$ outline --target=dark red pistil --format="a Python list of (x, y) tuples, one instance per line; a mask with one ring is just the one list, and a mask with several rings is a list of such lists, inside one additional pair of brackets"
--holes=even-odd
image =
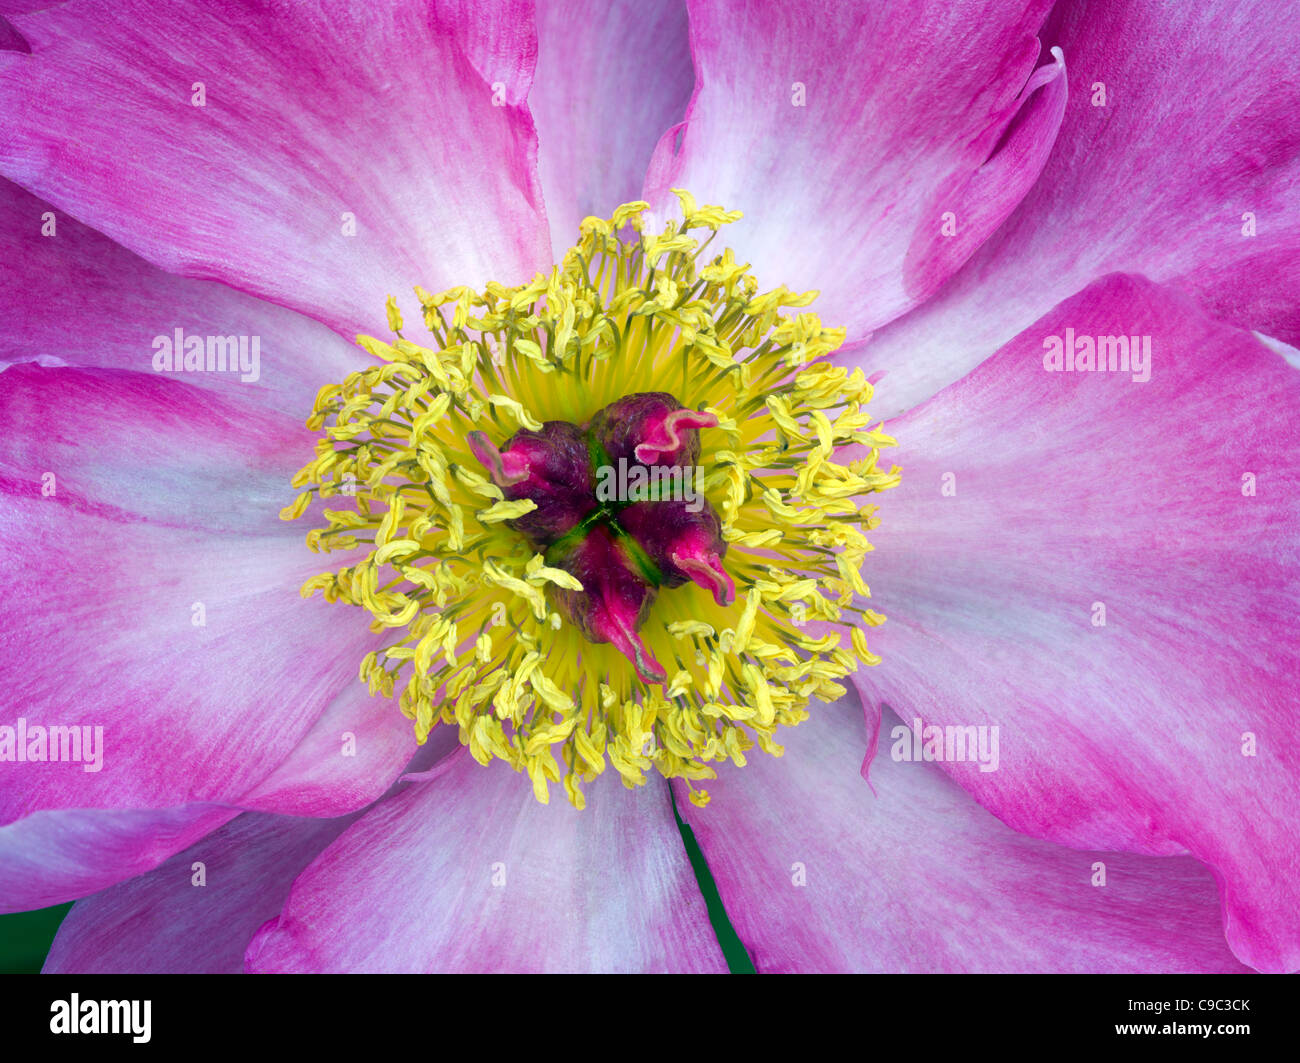
[(469, 446), (508, 500), (531, 499), (537, 509), (508, 523), (545, 556), (548, 564), (568, 571), (584, 585), (581, 592), (550, 587), (554, 606), (592, 642), (612, 644), (633, 662), (642, 681), (662, 684), (668, 676), (637, 635), (660, 587), (675, 587), (694, 580), (724, 605), (734, 599), (734, 587), (721, 561), (726, 552), (719, 519), (702, 494), (699, 429), (718, 424), (714, 415), (686, 409), (666, 392), (628, 395), (598, 412), (585, 427), (557, 420), (544, 423), (540, 431), (520, 430), (498, 449), (482, 431), (469, 434)]

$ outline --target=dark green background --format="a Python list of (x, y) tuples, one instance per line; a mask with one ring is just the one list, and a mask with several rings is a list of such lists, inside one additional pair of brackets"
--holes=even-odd
[(35, 911), (0, 916), (0, 973), (39, 973), (57, 928), (72, 905), (65, 904)]

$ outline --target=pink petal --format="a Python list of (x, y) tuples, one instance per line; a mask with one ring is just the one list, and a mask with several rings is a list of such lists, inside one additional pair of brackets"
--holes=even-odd
[[(85, 897), (122, 882), (128, 900), (149, 900), (158, 882), (137, 893), (129, 880), (148, 873), (174, 854), (193, 845), (237, 815), (237, 808), (197, 803), (180, 808), (148, 810), (110, 809), (68, 809), (39, 811), (0, 828), (0, 910), (26, 911)], [(312, 819), (303, 823), (302, 836), (310, 837), (317, 824), (333, 823), (333, 832), (289, 872), (291, 878), (351, 820), (322, 818), (361, 808), (396, 787), (402, 763), (409, 772), (430, 775), (444, 770), (443, 762), (460, 748), (454, 728), (438, 728), (412, 758), (398, 760), (398, 770), (392, 767), (393, 758), (405, 757), (413, 743), (410, 724), (399, 712), (372, 699), (359, 706), (350, 686), (328, 709), (297, 748), (267, 778), (237, 800), (240, 807), (270, 809)], [(253, 921), (235, 947), (235, 969), (242, 969), (243, 950), (255, 929), (279, 907)], [(346, 756), (337, 741), (351, 727), (357, 755)], [(281, 818), (256, 816), (274, 835)], [(296, 833), (287, 829), (283, 832), (294, 845)], [(131, 942), (119, 942), (114, 957)], [(176, 885), (165, 874), (161, 886)], [(342, 705), (355, 715), (345, 720)], [(242, 884), (257, 889), (256, 879)]]
[[(273, 12), (251, 0), (217, 6), (122, 0), (109, 5), (71, 3), (12, 20), (33, 48), (30, 56), (0, 51), (0, 112), (10, 117), (0, 160), (5, 175), (165, 269), (195, 277), (212, 278), (316, 317), (347, 335), (384, 328), (384, 298), (393, 293), (409, 307), (414, 283), (433, 290), (494, 279), (513, 282), (548, 264), (531, 122), (520, 107), (494, 107), (490, 90), (458, 47), (456, 26), (419, 3), (278, 6)], [(205, 106), (193, 105), (196, 82), (203, 82)]]
[(177, 327), (187, 336), (212, 337), (242, 336), (257, 339), (256, 380), (250, 371), (185, 372), (183, 379), (194, 386), (227, 390), (270, 405), (300, 424), (322, 384), (337, 380), (373, 361), (359, 349), (312, 320), (212, 282), (192, 280), (169, 275), (10, 182), (0, 179), (0, 255), (8, 265), (0, 278), (0, 304), (6, 308), (7, 327), (0, 339), (0, 364), (31, 361), (154, 372), (155, 339), (161, 335), (174, 343)]
[[(538, 48), (535, 0), (500, 0), (492, 4), (482, 4), (472, 0), (435, 0), (438, 25), (454, 37), (467, 58), (491, 91), (504, 97), (503, 102), (513, 107), (522, 105), (533, 82), (537, 62)], [(526, 108), (520, 117), (529, 117)]]
[(425, 765), (437, 763), (461, 748), (456, 727), (437, 726), (423, 747), (416, 745), (413, 723), (398, 709), (397, 702), (370, 695), (365, 684), (357, 682), (346, 684), (283, 763), (238, 800), (242, 808), (303, 816), (323, 817), (338, 816), (376, 800), (407, 771), (417, 771)]
[[(858, 771), (868, 741), (854, 697), (832, 705), (817, 704), (809, 721), (780, 733), (787, 753), (779, 759), (755, 752), (745, 767), (722, 766), (719, 779), (705, 784), (712, 801), (701, 810), (680, 799), (677, 805), (697, 836), (731, 921), (759, 971), (973, 972), (1242, 971), (1224, 944), (1212, 876), (1189, 857), (1161, 858), (1072, 850), (1014, 833), (927, 764), (894, 762), (885, 751), (897, 719), (886, 713), (880, 751), (871, 773), (875, 796)], [(1105, 865), (1105, 885), (1093, 885), (1097, 862)]]
[(620, 204), (640, 198), (647, 165), (661, 134), (681, 120), (694, 85), (685, 5), (680, 2), (649, 4), (635, 0), (596, 3), (591, 0), (540, 0), (537, 13), (540, 54), (528, 102), (537, 123), (540, 145), (540, 170), (550, 224), (553, 254), (557, 257), (577, 241), (581, 219), (591, 215), (606, 217)]
[(618, 204), (640, 198), (647, 165), (661, 133), (681, 120), (694, 83), (685, 6), (680, 0), (649, 6), (625, 0), (596, 5), (587, 0), (517, 0), (486, 6), (467, 0), (439, 0), (444, 20), (455, 26), (471, 63), (504, 104), (526, 104), (539, 136), (538, 163), (551, 234), (552, 256), (556, 258), (577, 241), (581, 219), (592, 214), (607, 216)]
[[(296, 588), (322, 564), (293, 540), (249, 539), (233, 542), (213, 535), (78, 516), (49, 503), (25, 501), (11, 504), (21, 522), (20, 534), (0, 533), (16, 568), (0, 614), (0, 636), (9, 644), (48, 648), (41, 653), (6, 655), (0, 673), (10, 697), (1, 724), (55, 726), (102, 727), (101, 766), (64, 762), (7, 763), (0, 798), (0, 822), (42, 807), (162, 807), (200, 800), (234, 800), (264, 778), (295, 748), (342, 689), (356, 683), (357, 662), (375, 643), (363, 625), (336, 606), (299, 599)], [(193, 626), (195, 603), (204, 607), (206, 627)], [(368, 711), (397, 713), (394, 707), (375, 702)]]
[[(0, 548), (8, 561), (0, 611), (0, 640), (11, 650), (0, 658), (0, 681), (7, 694), (1, 725), (102, 727), (101, 764), (1, 759), (0, 823), (46, 807), (156, 808), (236, 799), (277, 768), (345, 688), (357, 685), (357, 663), (376, 643), (359, 612), (298, 596), (299, 586), (326, 564), (302, 545), (303, 530), (277, 520), (289, 471), (283, 422), (210, 392), (149, 374), (18, 365), (3, 372), (0, 404), (8, 431), (0, 439)], [(369, 785), (372, 798), (391, 782), (403, 759), (395, 754), (366, 763), (391, 765)], [(349, 713), (397, 712), (391, 705), (355, 701)], [(341, 795), (356, 790), (355, 767), (338, 771)]]
[[(41, 908), (88, 895), (149, 870), (237, 815), (238, 811), (209, 804), (195, 804), (183, 807), (151, 810), (115, 809), (74, 809), (36, 812), (22, 819), (0, 827), (0, 911), (11, 912)], [(7, 780), (16, 767), (6, 763), (0, 778)]]
[(30, 54), (30, 47), (24, 37), (10, 21), (0, 14), (0, 50), (7, 50)]
[[(126, 371), (18, 364), (0, 375), (0, 416), (7, 429), (0, 441), (0, 470), (13, 481), (4, 485), (5, 493), (26, 500), (72, 506), (83, 513), (117, 521), (142, 521), (211, 533), (255, 535), (302, 541), (307, 528), (280, 520), (279, 512), (296, 494), (290, 483), (293, 474), (313, 456), (313, 438), (297, 415), (269, 411), (247, 401), (251, 396), (231, 385), (221, 392), (189, 383), (198, 373), (178, 377)], [(93, 542), (82, 544), (88, 561), (93, 554)], [(52, 496), (42, 494), (49, 473)]]
[(350, 824), (355, 817), (320, 820), (246, 813), (147, 874), (129, 880), (75, 904), (60, 927), (44, 967), (44, 973), (240, 973), (243, 968), (243, 954), (250, 938), (262, 923), (278, 914), (295, 876)]
[[(761, 284), (822, 291), (816, 310), (826, 323), (847, 326), (850, 339), (859, 339), (927, 298), (1007, 216), (1034, 182), (1051, 148), (1067, 95), (1063, 68), (1053, 60), (1034, 75), (1041, 54), (1035, 37), (1050, 3), (1007, 5), (988, 0), (908, 0), (868, 5), (835, 5), (813, 2), (753, 6), (738, 0), (698, 0), (690, 5), (697, 84), (684, 127), (661, 140), (646, 180), (646, 197), (661, 211), (675, 211), (669, 188), (687, 188), (698, 200), (744, 211), (747, 218), (724, 233), (740, 260), (751, 261)], [(945, 221), (955, 225), (955, 235), (944, 235)]]
[[(1062, 46), (1075, 85), (1051, 160), (1019, 209), (936, 299), (876, 337), (862, 364), (888, 372), (894, 410), (913, 405), (967, 372), (1060, 301), (1111, 270), (1140, 273), (1187, 291), (1216, 315), (1295, 344), (1300, 342), (1300, 257), (1300, 123), (1300, 20), (1295, 9), (1269, 0), (1207, 4), (1138, 2), (1058, 5), (1042, 34), (1045, 44)], [(1243, 235), (1248, 212), (1254, 217), (1255, 237)]]
[[(1300, 883), (1293, 871), (1300, 859), (1300, 764), (1294, 742), (1300, 698), (1300, 647), (1291, 635), (1300, 606), (1300, 480), (1294, 455), (1300, 440), (1300, 375), (1255, 338), (1207, 316), (1185, 296), (1142, 279), (1113, 274), (1060, 305), (967, 377), (885, 428), (900, 441), (901, 488), (883, 497), (868, 567), (873, 606), (889, 618), (870, 641), (885, 662), (860, 674), (864, 698), (930, 725), (1001, 725), (1001, 767), (988, 773), (971, 763), (944, 764), (950, 774), (1010, 827), (1071, 846), (1163, 854), (1189, 852), (1210, 866), (1223, 887), (1227, 938), (1238, 958), (1263, 971), (1300, 967)], [(1046, 372), (1045, 345), (1071, 328), (1077, 336), (1147, 335), (1151, 344), (1149, 382), (1134, 382), (1132, 372)]]
[(485, 769), (463, 754), (439, 778), (382, 802), (346, 832), (298, 877), (280, 918), (264, 927), (248, 948), (247, 965), (253, 971), (721, 971), (726, 970), (662, 786), (625, 791), (611, 769), (586, 788), (588, 806), (579, 813), (556, 790), (548, 807), (536, 803), (528, 780), (497, 761)]

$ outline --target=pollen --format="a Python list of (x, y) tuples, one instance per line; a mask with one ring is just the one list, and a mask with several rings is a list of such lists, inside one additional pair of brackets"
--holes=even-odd
[(437, 726), (452, 726), (480, 764), (500, 759), (528, 777), (540, 802), (555, 783), (578, 809), (586, 805), (582, 787), (611, 767), (631, 789), (652, 773), (684, 780), (696, 805), (705, 806), (718, 763), (744, 764), (753, 747), (779, 757), (778, 728), (807, 720), (812, 700), (833, 701), (857, 667), (877, 665), (864, 631), (886, 620), (866, 605), (870, 591), (860, 572), (878, 519), (864, 497), (899, 484), (900, 469), (879, 467), (879, 450), (896, 444), (865, 411), (873, 390), (860, 369), (849, 371), (829, 359), (846, 335), (807, 310), (817, 292), (765, 291), (730, 249), (707, 255), (721, 228), (741, 217), (677, 191), (684, 219), (647, 233), (647, 203), (625, 203), (608, 219), (588, 218), (561, 264), (524, 285), (414, 292), (420, 328), (410, 331), (395, 297), (386, 303), (390, 338), (357, 337), (375, 364), (320, 389), (306, 425), (319, 437), (314, 457), (292, 480), (301, 492), (280, 516), (312, 519), (308, 548), (336, 555), (338, 566), (307, 581), (301, 592), (365, 609), (384, 646), (364, 656), (358, 672), (372, 694), (396, 700), (422, 744)]

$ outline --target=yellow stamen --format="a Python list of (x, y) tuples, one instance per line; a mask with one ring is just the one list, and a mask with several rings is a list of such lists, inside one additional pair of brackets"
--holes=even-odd
[[(879, 448), (895, 445), (862, 409), (873, 391), (863, 375), (823, 360), (844, 342), (844, 329), (826, 329), (814, 312), (780, 313), (810, 305), (817, 292), (764, 291), (728, 248), (706, 260), (693, 230), (716, 231), (741, 217), (678, 192), (685, 222), (645, 234), (642, 202), (623, 204), (609, 220), (587, 218), (561, 265), (521, 286), (415, 292), (428, 338), (422, 345), (403, 335), (403, 313), (392, 296), (385, 307), (394, 342), (357, 337), (377, 364), (320, 389), (306, 424), (324, 436), (293, 485), (306, 488), (280, 515), (300, 518), (315, 498), (346, 499), (352, 508), (324, 509), (307, 542), (312, 551), (366, 551), (364, 557), (308, 580), (301, 591), (367, 609), (373, 630), (396, 636), (361, 662), (360, 677), (374, 694), (395, 695), (423, 743), (434, 726), (454, 726), (477, 761), (501, 759), (528, 776), (538, 800), (546, 802), (554, 782), (579, 809), (586, 803), (580, 786), (612, 765), (628, 787), (644, 783), (647, 769), (687, 781), (691, 801), (703, 808), (710, 796), (690, 783), (715, 777), (714, 762), (744, 763), (753, 746), (779, 757), (776, 729), (806, 720), (809, 699), (833, 700), (858, 664), (877, 665), (863, 630), (885, 618), (858, 603), (870, 593), (859, 571), (876, 519), (859, 497), (898, 485), (900, 469), (878, 469)], [(550, 606), (548, 586), (582, 590), (574, 576), (547, 564), (507, 522), (535, 508), (531, 501), (506, 501), (465, 442), (477, 430), (501, 447), (516, 431), (556, 419), (580, 425), (624, 394), (670, 392), (685, 408), (713, 413), (720, 423), (700, 431), (705, 498), (721, 517), (736, 600), (725, 607), (694, 583), (657, 596), (640, 636), (671, 677), (662, 687), (641, 681), (631, 661), (610, 645), (590, 643)], [(808, 623), (830, 625), (849, 635), (850, 653), (837, 632), (806, 633)], [(836, 452), (850, 445), (858, 456), (841, 465)]]

